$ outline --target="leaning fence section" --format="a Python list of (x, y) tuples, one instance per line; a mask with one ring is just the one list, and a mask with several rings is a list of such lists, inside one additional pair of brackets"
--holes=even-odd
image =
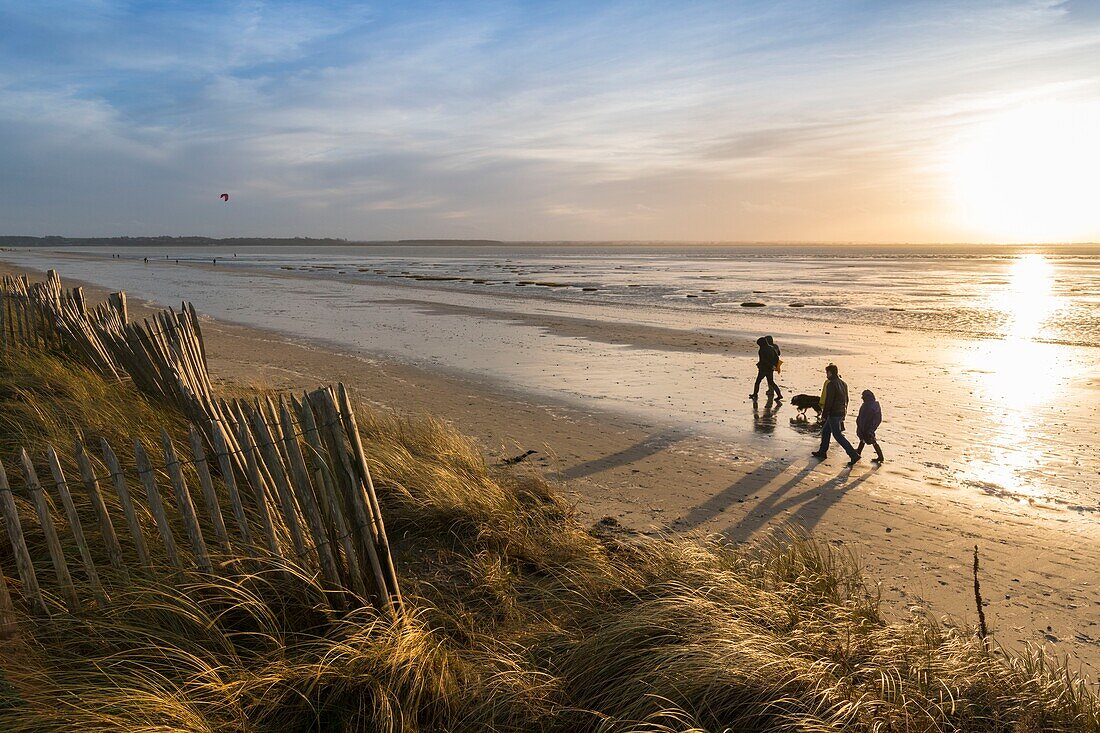
[[(402, 611), (402, 601), (382, 516), (346, 389), (341, 384), (288, 399), (223, 403), (232, 418), (211, 421), (212, 448), (193, 424), (186, 443), (179, 445), (163, 430), (157, 446), (135, 441), (131, 447), (133, 470), (124, 472), (115, 446), (101, 439), (96, 446), (77, 441), (68, 472), (53, 445), (39, 458), (22, 449), (17, 467), (0, 465), (0, 512), (11, 548), (11, 567), (0, 567), (0, 633), (10, 632), (15, 606), (11, 587), (34, 614), (50, 615), (45, 588), (71, 612), (110, 602), (111, 583), (127, 583), (132, 574), (158, 575), (188, 570), (208, 574), (230, 574), (247, 570), (249, 560), (266, 556), (318, 578), (334, 610), (369, 603), (388, 615)], [(243, 459), (244, 471), (234, 466), (234, 453)], [(240, 448), (230, 448), (229, 436), (234, 435)]]
[(10, 631), (17, 598), (36, 614), (50, 614), (44, 593), (52, 593), (71, 611), (110, 602), (111, 582), (124, 582), (133, 573), (162, 573), (191, 569), (204, 573), (237, 572), (248, 559), (268, 555), (318, 577), (334, 607), (369, 602), (388, 615), (402, 612), (402, 601), (380, 507), (347, 390), (343, 385), (259, 400), (218, 398), (210, 380), (199, 318), (190, 304), (135, 322), (128, 317), (125, 294), (115, 294), (104, 304), (90, 308), (79, 288), (65, 291), (53, 270), (42, 284), (8, 276), (0, 284), (0, 329), (2, 350), (44, 349), (68, 354), (108, 377), (129, 382), (144, 395), (176, 406), (192, 423), (186, 444), (177, 445), (163, 430), (158, 445), (132, 444), (131, 472), (123, 471), (116, 448), (102, 439), (97, 446), (77, 442), (69, 474), (53, 446), (41, 457), (22, 450), (18, 466), (0, 467), (0, 509), (10, 545), (12, 569), (0, 567), (0, 634)]
[(64, 289), (56, 272), (51, 270), (43, 282), (31, 283), (27, 277), (5, 276), (0, 282), (0, 351), (42, 349), (67, 352), (93, 368), (117, 379), (122, 377), (101, 335), (109, 329), (123, 330), (129, 321), (125, 293), (114, 293), (102, 304), (90, 307), (81, 288)]
[(168, 402), (192, 414), (202, 407), (196, 398), (211, 395), (211, 389), (200, 323), (193, 305), (182, 303), (180, 310), (166, 309), (139, 320), (131, 320), (125, 293), (112, 293), (104, 303), (90, 307), (81, 288), (64, 289), (57, 273), (51, 269), (43, 282), (32, 283), (25, 277), (6, 276), (0, 283), (0, 350), (46, 350), (72, 357), (109, 378), (132, 382), (135, 388), (147, 396)]

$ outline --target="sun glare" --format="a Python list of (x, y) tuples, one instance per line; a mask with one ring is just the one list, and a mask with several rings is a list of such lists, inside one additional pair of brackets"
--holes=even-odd
[(1084, 241), (1100, 237), (1100, 136), (1100, 106), (1085, 104), (1053, 104), (1035, 105), (1005, 113), (970, 130), (949, 154), (948, 173), (963, 224), (983, 238), (1019, 242), (1051, 242)]
[(1047, 457), (1029, 448), (1029, 435), (1036, 427), (1038, 410), (1058, 399), (1073, 366), (1060, 356), (1059, 346), (1042, 341), (1048, 324), (1059, 308), (1059, 300), (1055, 288), (1055, 267), (1043, 254), (1032, 253), (1016, 257), (1006, 268), (1007, 283), (990, 296), (990, 307), (1003, 316), (1002, 338), (981, 341), (967, 351), (964, 358), (976, 376), (976, 385), (989, 398), (1012, 395), (1001, 411), (990, 414), (989, 425), (993, 430), (989, 445), (990, 458), (972, 461), (963, 473), (981, 485), (995, 486), (1018, 496), (1040, 499), (1046, 495), (1042, 482), (1036, 479)]
[(990, 306), (1003, 315), (1002, 338), (988, 342), (981, 350), (985, 379), (992, 393), (1016, 393), (1019, 384), (1030, 384), (1027, 394), (1020, 399), (1030, 404), (1052, 398), (1055, 378), (1034, 379), (1039, 373), (1053, 378), (1050, 365), (1046, 363), (1051, 358), (1049, 344), (1043, 342), (1044, 328), (1059, 306), (1058, 298), (1054, 291), (1054, 267), (1042, 254), (1024, 254), (1013, 260), (1007, 269), (1008, 283), (990, 297)]
[(996, 299), (1000, 308), (1008, 317), (1006, 336), (1010, 339), (1034, 339), (1041, 336), (1042, 327), (1058, 306), (1058, 299), (1054, 292), (1053, 265), (1041, 254), (1026, 254), (1017, 258), (1009, 268), (1009, 282), (1005, 291)]

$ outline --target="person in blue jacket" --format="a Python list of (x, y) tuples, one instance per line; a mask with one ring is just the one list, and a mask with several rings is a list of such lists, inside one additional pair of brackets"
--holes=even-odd
[(862, 395), (863, 402), (857, 417), (857, 435), (859, 443), (856, 449), (857, 453), (862, 454), (865, 445), (871, 445), (876, 451), (876, 458), (871, 459), (873, 463), (881, 463), (885, 460), (877, 439), (876, 432), (882, 421), (881, 407), (874, 394), (871, 390), (863, 390)]

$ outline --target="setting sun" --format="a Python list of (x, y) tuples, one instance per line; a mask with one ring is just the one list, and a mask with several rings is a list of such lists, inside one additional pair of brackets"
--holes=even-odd
[(1100, 167), (1100, 140), (1094, 132), (1100, 128), (1100, 109), (1095, 105), (1054, 103), (1024, 107), (989, 120), (961, 138), (949, 155), (948, 172), (962, 223), (980, 235), (1008, 241), (1025, 242), (1053, 242), (1086, 239), (1097, 230), (1100, 217), (1097, 199), (1100, 188), (1096, 172)]

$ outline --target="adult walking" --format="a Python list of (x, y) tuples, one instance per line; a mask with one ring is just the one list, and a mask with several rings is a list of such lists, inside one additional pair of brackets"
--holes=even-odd
[(779, 352), (777, 347), (769, 341), (769, 337), (764, 336), (757, 339), (758, 348), (758, 374), (750, 397), (755, 403), (758, 399), (758, 393), (761, 382), (766, 379), (768, 384), (767, 396), (771, 398), (773, 391), (777, 401), (782, 401), (782, 395), (780, 389), (774, 380), (773, 373), (779, 362)]
[(860, 455), (843, 434), (844, 422), (848, 405), (848, 389), (846, 383), (841, 379), (836, 364), (829, 364), (826, 368), (826, 379), (821, 396), (822, 418), (823, 427), (820, 448), (811, 455), (823, 461), (827, 456), (831, 436), (845, 450), (849, 458), (849, 467), (860, 461)]

